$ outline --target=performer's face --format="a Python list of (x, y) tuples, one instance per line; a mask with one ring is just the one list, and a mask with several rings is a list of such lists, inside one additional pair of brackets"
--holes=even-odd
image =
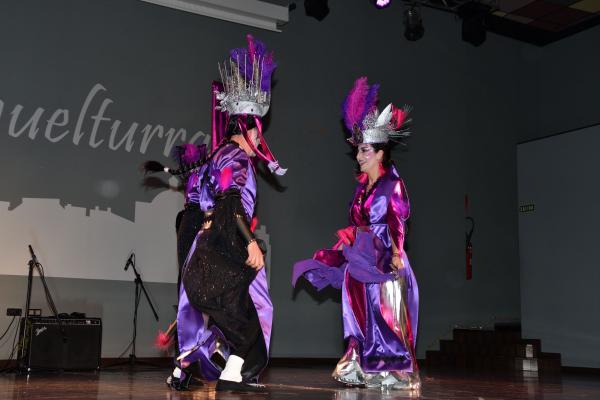
[(356, 159), (360, 167), (360, 171), (367, 173), (378, 170), (380, 164), (383, 158), (383, 151), (381, 150), (376, 151), (371, 144), (360, 144), (357, 149)]

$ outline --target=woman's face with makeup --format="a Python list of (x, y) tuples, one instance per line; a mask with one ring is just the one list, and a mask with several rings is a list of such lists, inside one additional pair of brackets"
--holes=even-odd
[(356, 159), (359, 165), (361, 172), (368, 173), (368, 172), (378, 168), (381, 161), (383, 157), (383, 150), (376, 151), (371, 144), (359, 144), (357, 150)]

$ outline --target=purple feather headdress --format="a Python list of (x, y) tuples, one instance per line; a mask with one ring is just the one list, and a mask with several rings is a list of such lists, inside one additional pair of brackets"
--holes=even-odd
[(237, 48), (230, 50), (230, 59), (223, 64), (219, 69), (224, 87), (224, 91), (217, 93), (217, 98), (220, 102), (219, 108), (232, 115), (254, 115), (262, 117), (268, 112), (270, 101), (271, 81), (272, 75), (277, 66), (273, 58), (273, 53), (268, 51), (264, 43), (256, 39), (252, 35), (247, 35), (248, 47)]
[(370, 112), (376, 107), (379, 85), (375, 84), (368, 86), (367, 77), (360, 77), (355, 82), (353, 87), (346, 98), (342, 106), (344, 123), (346, 127), (353, 135), (364, 128), (363, 122), (369, 112)]
[(397, 141), (409, 135), (408, 126), (410, 122), (408, 115), (410, 111), (409, 106), (399, 110), (390, 104), (380, 113), (376, 106), (378, 99), (379, 84), (374, 84), (370, 86), (367, 81), (367, 77), (360, 77), (355, 82), (353, 87), (346, 98), (342, 107), (344, 124), (352, 136), (348, 139), (353, 145), (357, 145), (361, 143), (387, 143), (390, 139)]

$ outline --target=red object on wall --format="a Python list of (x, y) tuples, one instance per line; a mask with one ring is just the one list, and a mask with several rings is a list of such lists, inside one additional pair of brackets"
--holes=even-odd
[(472, 278), (472, 260), (473, 248), (471, 243), (467, 243), (466, 250), (466, 280), (471, 280)]
[(473, 218), (469, 216), (469, 199), (466, 193), (464, 202), (465, 212), (465, 219), (471, 223), (471, 227), (465, 232), (466, 236), (465, 254), (466, 268), (466, 280), (472, 280), (473, 273), (472, 268), (473, 246), (471, 240), (474, 230), (475, 224)]

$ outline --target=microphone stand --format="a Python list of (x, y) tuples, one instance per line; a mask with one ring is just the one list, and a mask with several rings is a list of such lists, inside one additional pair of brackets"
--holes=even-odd
[(29, 372), (31, 370), (26, 361), (27, 353), (29, 350), (27, 347), (27, 330), (30, 318), (29, 314), (30, 308), (34, 269), (37, 269), (44, 288), (48, 305), (57, 321), (64, 344), (68, 339), (61, 320), (58, 315), (56, 307), (46, 282), (42, 267), (38, 260), (34, 251), (31, 245), (27, 245), (32, 258), (28, 262), (29, 271), (28, 272), (28, 283), (26, 297), (25, 315), (22, 319), (20, 331), (20, 343), (19, 366), (21, 370)]
[(125, 264), (124, 270), (127, 271), (130, 266), (131, 266), (134, 276), (135, 290), (134, 305), (133, 328), (132, 339), (128, 348), (131, 348), (131, 352), (129, 355), (129, 360), (124, 362), (119, 362), (109, 366), (107, 368), (120, 365), (127, 363), (132, 367), (139, 363), (153, 366), (157, 365), (137, 359), (136, 353), (137, 325), (137, 319), (140, 301), (143, 293), (150, 307), (156, 321), (160, 321), (158, 315), (145, 287), (142, 279), (135, 265), (135, 253), (132, 253)]

